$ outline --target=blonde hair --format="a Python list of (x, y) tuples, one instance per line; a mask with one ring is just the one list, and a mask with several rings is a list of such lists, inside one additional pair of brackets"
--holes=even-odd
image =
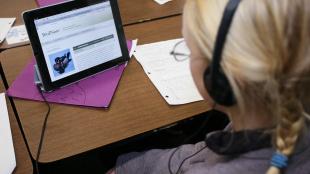
[[(310, 81), (305, 78), (310, 75), (309, 71), (310, 63), (310, 0), (242, 0), (236, 13), (226, 41), (221, 64), (223, 70), (228, 78), (241, 110), (248, 113), (255, 108), (259, 109), (264, 108), (272, 116), (271, 120), (276, 127), (274, 133), (274, 145), (277, 151), (289, 157), (293, 152), (299, 136), (301, 134), (304, 127), (306, 117), (302, 103), (302, 97), (308, 93), (305, 84)], [(187, 0), (184, 11), (184, 20), (188, 31), (201, 52), (206, 58), (209, 63), (212, 58), (212, 52), (219, 25), (228, 0)], [(267, 173), (272, 174), (280, 173), (280, 169), (274, 167), (270, 167)]]

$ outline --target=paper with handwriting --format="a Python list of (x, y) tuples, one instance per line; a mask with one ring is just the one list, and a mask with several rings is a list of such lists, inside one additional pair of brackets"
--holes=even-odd
[(174, 58), (170, 53), (172, 50), (175, 44), (183, 39), (174, 39), (176, 40), (171, 40), (148, 44), (137, 46), (136, 52), (134, 54), (136, 58), (143, 68), (147, 75), (158, 90), (167, 103), (171, 105), (177, 105), (189, 103), (198, 101), (203, 100), (197, 89), (192, 78), (189, 66), (189, 58), (185, 61), (181, 62), (177, 62)]

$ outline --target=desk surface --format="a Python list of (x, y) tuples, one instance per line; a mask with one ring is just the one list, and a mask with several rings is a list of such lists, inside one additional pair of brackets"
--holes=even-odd
[[(14, 174), (31, 174), (32, 172), (32, 165), (30, 157), (27, 151), (26, 146), (23, 140), (22, 135), (19, 128), (11, 106), (9, 102), (7, 102), (8, 109), (11, 128), (14, 146), (16, 159), (17, 167), (15, 170)], [(0, 87), (0, 93), (4, 92), (5, 90), (4, 86), (3, 85), (1, 77), (0, 78), (0, 82), (1, 80)], [(1, 53), (0, 56), (0, 62), (2, 58), (2, 57)]]
[[(3, 0), (1, 1), (0, 10), (0, 18), (10, 18), (15, 17), (16, 19), (14, 26), (16, 26), (24, 24), (23, 20), (21, 15), (23, 11), (27, 11), (25, 10), (36, 8), (37, 6), (36, 2), (33, 0)], [(6, 49), (11, 48), (16, 46), (18, 45), (8, 45), (6, 41), (5, 41), (1, 44), (0, 45), (0, 50), (2, 49)], [(25, 43), (28, 44), (30, 43)]]
[(185, 2), (185, 0), (174, 0), (163, 5), (160, 5), (153, 0), (118, 0), (120, 10), (122, 19), (124, 25), (137, 22), (140, 21), (169, 16), (179, 14), (181, 14), (183, 10), (183, 6)]
[[(57, 160), (96, 148), (152, 130), (201, 113), (207, 111), (208, 107), (206, 102), (198, 102), (181, 106), (169, 106), (161, 96), (145, 74), (143, 70), (136, 60), (132, 59), (129, 63), (124, 73), (109, 109), (99, 109), (51, 104), (51, 114), (48, 121), (46, 136), (41, 155), (40, 162), (51, 162)], [(131, 26), (125, 28), (125, 32), (128, 38), (138, 38), (140, 44), (153, 42), (181, 37), (181, 16), (154, 21)], [(44, 103), (14, 99), (33, 157), (36, 152), (43, 121), (45, 113), (47, 109)], [(2, 54), (6, 57), (2, 63), (10, 85), (29, 61), (32, 56), (30, 46), (27, 46), (5, 51)]]
[[(182, 11), (185, 0), (174, 0), (164, 5), (160, 5), (152, 0), (118, 0), (118, 2), (122, 18), (123, 24), (128, 24), (147, 19), (152, 19), (167, 16), (178, 14), (182, 13)], [(24, 23), (21, 17), (21, 13), (26, 10), (32, 9), (37, 7), (37, 4), (35, 0), (11, 0), (7, 1), (2, 1), (1, 4), (0, 17), (17, 17), (15, 25), (20, 25)]]
[[(160, 5), (152, 0), (118, 0), (121, 15), (123, 24), (125, 25), (129, 24), (162, 17), (174, 15), (182, 13), (182, 11), (185, 0), (174, 0), (164, 5)], [(3, 0), (3, 3), (1, 0), (0, 13), (0, 17), (16, 17), (16, 21), (14, 26), (23, 24), (23, 19), (22, 21), (21, 13), (26, 10), (32, 9), (37, 7), (37, 4), (35, 0)], [(5, 41), (0, 45), (0, 49), (6, 49), (18, 46), (16, 45), (8, 45)], [(26, 43), (27, 45), (30, 43)]]
[(27, 10), (30, 9), (36, 8), (37, 6), (36, 2), (33, 0), (5, 0), (1, 1), (0, 13), (0, 17), (10, 18), (15, 17), (16, 19), (14, 26), (15, 25), (19, 25), (23, 24), (23, 21), (21, 16), (22, 12)]

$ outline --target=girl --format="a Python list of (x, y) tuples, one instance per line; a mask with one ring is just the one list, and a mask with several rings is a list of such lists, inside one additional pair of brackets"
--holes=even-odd
[(308, 116), (304, 111), (305, 98), (309, 93), (307, 86), (310, 74), (310, 0), (243, 0), (237, 7), (229, 29), (222, 53), (220, 64), (221, 71), (226, 76), (234, 96), (235, 102), (231, 106), (218, 104), (207, 89), (208, 84), (204, 79), (206, 70), (213, 62), (215, 42), (228, 0), (187, 0), (184, 10), (183, 21), (183, 34), (186, 42), (191, 52), (190, 59), (190, 66), (195, 83), (199, 91), (206, 101), (217, 104), (215, 109), (226, 112), (232, 122), (225, 130), (208, 134), (205, 141), (192, 145), (184, 145), (175, 149), (159, 150), (152, 150), (141, 153), (131, 153), (119, 157), (115, 169), (109, 173), (124, 174), (167, 174), (171, 173), (198, 174), (208, 173), (214, 174), (266, 173), (270, 174), (287, 173), (310, 174), (310, 136)]

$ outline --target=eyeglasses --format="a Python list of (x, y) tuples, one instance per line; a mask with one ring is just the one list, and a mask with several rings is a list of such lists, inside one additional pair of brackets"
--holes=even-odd
[(187, 60), (190, 56), (190, 51), (186, 45), (185, 39), (181, 41), (177, 42), (173, 48), (173, 49), (170, 53), (170, 55), (173, 55), (175, 60), (179, 62), (181, 62)]

